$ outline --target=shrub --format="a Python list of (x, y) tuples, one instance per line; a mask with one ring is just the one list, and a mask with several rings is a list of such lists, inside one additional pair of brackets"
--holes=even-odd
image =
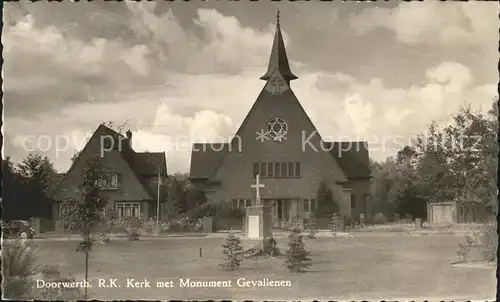
[(497, 260), (496, 257), (498, 241), (496, 226), (494, 222), (489, 222), (482, 225), (479, 231), (472, 234), (472, 236), (466, 235), (465, 237), (466, 245), (459, 244), (459, 249), (457, 252), (459, 259), (463, 262), (467, 263), (469, 260), (469, 252), (471, 248), (478, 248), (483, 256), (483, 260), (491, 262)]
[(126, 220), (123, 218), (116, 218), (114, 219), (110, 219), (109, 222), (110, 233), (126, 233), (127, 226), (126, 225)]
[(141, 222), (138, 218), (134, 217), (130, 217), (125, 220), (125, 222), (127, 229), (127, 238), (132, 241), (140, 240), (139, 239), (139, 230), (142, 226)]
[(241, 208), (234, 207), (233, 205), (226, 202), (220, 202), (215, 208), (215, 219), (224, 218), (242, 219), (245, 217), (246, 213), (245, 209)]
[(268, 254), (272, 257), (281, 255), (281, 253), (278, 247), (277, 246), (277, 242), (272, 236), (270, 239), (271, 246), (268, 252)]
[(403, 224), (409, 224), (413, 223), (413, 219), (414, 220), (412, 216), (408, 214), (406, 214), (403, 218), (396, 222)]
[(142, 223), (141, 232), (146, 233), (153, 233), (156, 227), (156, 221), (152, 219), (148, 219)]
[(167, 227), (166, 226), (167, 231), (172, 232), (181, 232), (181, 225), (179, 220), (170, 220), (172, 221), (168, 222)]
[(214, 204), (208, 203), (204, 203), (191, 211), (189, 216), (194, 220), (196, 220), (200, 218), (208, 217), (212, 217), (216, 215), (216, 207)]
[(387, 224), (387, 220), (386, 216), (382, 213), (378, 212), (380, 213), (377, 213), (373, 216), (373, 220), (372, 218), (374, 224)]
[(286, 253), (287, 259), (285, 263), (287, 269), (290, 271), (295, 273), (300, 272), (304, 272), (306, 268), (310, 266), (310, 260), (312, 259), (308, 258), (309, 252), (306, 251), (302, 237), (301, 230), (297, 228), (293, 228), (290, 232), (288, 236), (289, 241), (288, 246), (289, 248)]
[(234, 233), (230, 233), (225, 239), (225, 243), (222, 245), (223, 249), (224, 258), (224, 262), (220, 264), (223, 268), (233, 270), (239, 267), (242, 260), (242, 253), (243, 249), (240, 243), (240, 239), (233, 234)]
[[(233, 229), (232, 225), (238, 225), (237, 228), (241, 228), (243, 218), (245, 217), (246, 213), (245, 209), (235, 207), (231, 204), (227, 202), (222, 201), (216, 204), (210, 203), (205, 203), (198, 206), (189, 212), (189, 218), (184, 227), (181, 226), (181, 230), (186, 231), (199, 231), (203, 228), (199, 225), (199, 221), (205, 217), (214, 217), (213, 224), (215, 230), (229, 229)], [(182, 224), (182, 218), (179, 222)]]
[[(83, 298), (83, 294), (81, 288), (36, 288), (36, 286), (33, 286), (33, 293), (32, 295), (34, 299), (45, 300), (59, 300), (64, 301), (75, 300), (79, 300)], [(62, 277), (58, 267), (54, 265), (45, 265), (40, 271), (43, 280), (47, 282), (76, 282), (76, 279), (72, 276), (68, 276)]]
[(285, 229), (289, 231), (296, 229), (300, 230), (301, 233), (302, 231), (301, 220), (298, 219), (298, 217), (295, 217), (290, 220), (286, 221), (285, 225)]
[(497, 252), (498, 240), (496, 223), (492, 222), (487, 222), (489, 223), (484, 223), (481, 227), (479, 231), (473, 234), (473, 242), (479, 245), (483, 256), (485, 261), (495, 261), (497, 257)]
[(244, 223), (243, 219), (229, 218), (215, 218), (213, 222), (213, 226), (215, 231), (222, 230), (242, 230), (243, 228), (243, 223)]
[(317, 207), (314, 211), (315, 217), (320, 218), (331, 218), (332, 215), (340, 211), (340, 208), (337, 199), (338, 195), (335, 195), (333, 191), (325, 182), (321, 182), (317, 190), (316, 195)]
[(60, 272), (58, 266), (56, 265), (44, 265), (41, 269), (40, 271), (44, 279), (52, 278), (61, 276), (60, 275)]
[[(34, 299), (41, 300), (64, 301), (71, 301), (82, 300), (84, 296), (82, 289), (77, 287), (73, 288), (63, 288), (65, 287), (57, 288), (44, 288), (36, 289), (36, 285), (32, 295)], [(74, 276), (68, 276), (60, 277), (62, 276), (52, 277), (53, 278), (44, 279), (44, 281), (53, 282), (77, 282)]]
[(113, 221), (110, 219), (105, 219), (99, 223), (97, 228), (97, 232), (98, 231), (101, 243), (109, 243), (110, 241), (109, 232), (110, 234), (113, 228)]
[(30, 299), (29, 294), (32, 287), (31, 278), (36, 272), (37, 267), (35, 263), (36, 259), (36, 249), (29, 241), (15, 240), (7, 240), (2, 242), (2, 286), (3, 296), (8, 299), (16, 299), (21, 300)]
[(179, 222), (180, 231), (186, 231), (190, 228), (189, 227), (190, 222), (189, 217), (184, 217), (180, 219)]

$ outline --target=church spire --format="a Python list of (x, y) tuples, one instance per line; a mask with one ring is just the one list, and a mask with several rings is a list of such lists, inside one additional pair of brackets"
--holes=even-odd
[(298, 77), (294, 75), (290, 69), (289, 63), (287, 57), (284, 43), (283, 38), (281, 31), (280, 24), (280, 13), (278, 9), (276, 17), (277, 19), (276, 31), (273, 42), (269, 64), (267, 72), (260, 79), (264, 80), (268, 80), (271, 76), (274, 71), (278, 70), (283, 77), (287, 82), (297, 79)]

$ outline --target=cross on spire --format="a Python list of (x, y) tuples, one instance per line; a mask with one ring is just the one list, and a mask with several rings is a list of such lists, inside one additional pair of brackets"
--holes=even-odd
[(277, 70), (288, 84), (292, 80), (299, 78), (293, 74), (290, 68), (285, 48), (283, 37), (281, 32), (280, 21), (280, 12), (278, 9), (276, 15), (277, 22), (276, 27), (276, 31), (272, 45), (270, 58), (267, 72), (260, 79), (264, 80), (266, 81), (270, 79), (272, 74)]

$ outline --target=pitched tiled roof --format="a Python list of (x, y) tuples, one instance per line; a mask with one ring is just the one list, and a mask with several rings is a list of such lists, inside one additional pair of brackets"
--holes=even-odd
[(339, 164), (348, 179), (359, 178), (368, 178), (371, 174), (369, 155), (366, 142), (325, 142), (324, 144), (326, 149), (330, 151)]
[[(331, 150), (331, 154), (337, 161), (339, 165), (348, 179), (361, 178), (369, 178), (371, 174), (368, 149), (365, 142), (333, 142), (333, 148), (330, 142), (324, 142), (325, 149)], [(221, 160), (224, 154), (228, 151), (229, 143), (218, 144), (221, 148), (212, 144), (202, 144), (198, 143), (193, 145), (193, 149), (191, 156), (190, 179), (208, 179)], [(220, 151), (213, 151), (215, 150), (222, 150)]]
[(162, 175), (167, 175), (167, 171), (165, 153), (161, 152), (150, 153), (148, 152), (139, 153), (135, 152), (132, 158), (133, 160), (134, 170), (140, 175), (146, 175), (155, 176), (159, 173)]
[(454, 200), (460, 203), (477, 204), (482, 204), (483, 202), (483, 200), (473, 193), (471, 189), (464, 189), (461, 194), (457, 197)]
[[(128, 139), (121, 134), (102, 124), (95, 131), (94, 135), (105, 136), (112, 136), (114, 142), (121, 142), (121, 144), (114, 144), (114, 149), (118, 150), (130, 167), (145, 190), (152, 199), (155, 199), (157, 194), (156, 190), (152, 190), (147, 183), (144, 176), (157, 176), (159, 172), (163, 176), (167, 176), (166, 158), (165, 153), (159, 152), (152, 153), (146, 152), (140, 152), (142, 153), (135, 152), (128, 142)], [(56, 178), (58, 178), (57, 185), (54, 179), (54, 187), (52, 195), (54, 194), (59, 184), (64, 177), (64, 173)], [(65, 174), (69, 174), (72, 168)]]
[[(160, 174), (165, 175), (167, 174), (166, 159), (164, 152), (135, 152), (132, 148), (128, 143), (128, 139), (121, 134), (104, 125), (100, 125), (97, 131), (101, 128), (105, 134), (116, 138), (116, 141), (122, 141), (121, 148), (121, 152), (125, 159), (129, 164), (130, 166), (138, 176), (157, 175), (160, 171)], [(116, 144), (115, 148), (118, 148), (118, 144)]]
[(213, 143), (206, 144), (198, 143), (193, 144), (193, 149), (191, 153), (190, 174), (189, 179), (205, 178), (209, 178), (212, 173), (222, 158), (229, 148), (229, 143), (211, 144)]

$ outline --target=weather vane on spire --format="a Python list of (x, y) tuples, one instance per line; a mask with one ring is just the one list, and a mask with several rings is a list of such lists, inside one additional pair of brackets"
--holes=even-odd
[(276, 16), (277, 22), (277, 24), (279, 24), (280, 14), (280, 12), (278, 8), (277, 10)]

